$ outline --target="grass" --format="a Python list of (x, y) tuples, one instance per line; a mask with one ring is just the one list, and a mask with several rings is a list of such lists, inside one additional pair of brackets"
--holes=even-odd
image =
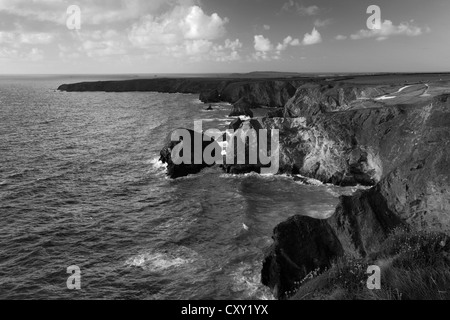
[[(450, 300), (450, 237), (443, 234), (423, 232), (410, 232), (398, 229), (383, 243), (381, 250), (366, 259), (355, 259), (348, 257), (343, 257), (328, 270), (320, 274), (315, 274), (300, 282), (298, 289), (291, 293), (290, 298), (294, 300)], [(369, 265), (378, 265), (381, 270), (381, 290), (368, 290), (367, 281), (370, 274), (365, 273)]]

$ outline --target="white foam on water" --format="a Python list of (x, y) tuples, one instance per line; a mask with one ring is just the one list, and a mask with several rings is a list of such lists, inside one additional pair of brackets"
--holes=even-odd
[(157, 170), (164, 169), (167, 167), (167, 164), (165, 164), (161, 162), (159, 157), (157, 157), (153, 159), (147, 161), (146, 164), (148, 164), (152, 165), (153, 168)]
[(211, 119), (200, 119), (200, 121), (205, 122), (215, 122), (213, 121), (220, 122), (226, 122), (230, 120), (227, 118), (213, 118)]
[(225, 173), (220, 175), (219, 178), (230, 179), (244, 179), (250, 177), (255, 177), (263, 179), (268, 179), (273, 180), (279, 178), (285, 178), (287, 177), (283, 175), (265, 174), (259, 174), (255, 172), (250, 172), (252, 173), (240, 174), (227, 174)]
[(165, 270), (178, 268), (188, 264), (191, 264), (196, 261), (197, 253), (194, 251), (184, 247), (182, 247), (170, 252), (145, 252), (132, 257), (128, 259), (125, 263), (126, 266), (133, 267), (138, 267), (143, 269), (147, 271), (158, 272), (165, 271)]
[(298, 177), (306, 180), (306, 183), (301, 181), (296, 181), (297, 184), (304, 185), (321, 186), (325, 185), (320, 181), (312, 178), (308, 178), (301, 175), (295, 175)]
[(243, 294), (245, 298), (249, 299), (270, 300), (275, 300), (269, 289), (265, 287), (261, 284), (261, 273), (260, 266), (254, 265), (247, 263), (241, 263), (237, 269), (233, 271), (230, 275), (232, 279), (232, 286), (231, 290), (234, 292), (239, 292)]

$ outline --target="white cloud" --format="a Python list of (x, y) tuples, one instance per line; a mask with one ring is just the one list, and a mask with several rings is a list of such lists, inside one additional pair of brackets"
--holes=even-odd
[(272, 50), (273, 50), (273, 46), (268, 38), (263, 37), (265, 36), (259, 35), (255, 35), (254, 38), (254, 47), (256, 51), (263, 52), (268, 52)]
[(320, 33), (314, 28), (310, 34), (306, 33), (302, 42), (303, 45), (312, 45), (317, 44), (322, 42), (322, 38)]
[(149, 59), (154, 54), (162, 55), (181, 59), (184, 57), (192, 61), (209, 60), (223, 62), (239, 60), (240, 56), (239, 51), (242, 47), (242, 43), (237, 39), (233, 41), (228, 39), (223, 44), (217, 44), (215, 41), (226, 34), (225, 26), (229, 22), (228, 18), (222, 18), (216, 13), (208, 15), (198, 6), (176, 6), (170, 11), (162, 15), (156, 17), (151, 15), (146, 16), (132, 26), (128, 34), (128, 38), (132, 45), (138, 48), (146, 50), (146, 54)]
[(0, 12), (2, 11), (19, 16), (40, 21), (46, 21), (64, 25), (67, 18), (66, 9), (71, 5), (75, 4), (80, 7), (82, 14), (82, 24), (89, 24), (117, 23), (123, 21), (136, 19), (144, 14), (155, 11), (163, 5), (167, 3), (165, 0), (153, 0), (149, 1), (143, 0), (109, 0), (107, 7), (104, 0), (77, 0), (75, 3), (70, 0), (42, 0), (38, 1), (20, 0), (0, 0)]
[(357, 40), (371, 38), (376, 38), (376, 40), (381, 41), (385, 40), (392, 36), (400, 36), (400, 35), (413, 37), (414, 36), (418, 36), (431, 30), (428, 28), (422, 28), (412, 25), (413, 21), (410, 23), (404, 22), (397, 26), (393, 24), (391, 20), (385, 20), (382, 24), (380, 30), (374, 30), (364, 29), (350, 36), (352, 40)]
[(281, 53), (286, 50), (290, 46), (301, 46), (301, 43), (299, 39), (295, 39), (290, 36), (288, 36), (284, 39), (282, 43), (279, 43), (276, 47), (272, 44), (270, 40), (261, 35), (255, 35), (254, 38), (254, 48), (256, 52), (252, 54), (252, 59), (257, 61), (264, 60), (264, 61), (277, 60), (281, 58)]
[(213, 47), (213, 51), (210, 53), (214, 60), (220, 62), (236, 61), (241, 59), (239, 52), (239, 51), (243, 46), (239, 39), (232, 41), (230, 39), (226, 39), (224, 45), (220, 45), (216, 46)]
[(209, 41), (217, 39), (221, 37), (226, 33), (225, 26), (228, 22), (227, 18), (222, 18), (215, 13), (210, 16), (205, 14), (201, 8), (197, 6), (188, 7), (176, 6), (173, 10), (158, 17), (150, 15), (144, 17), (132, 26), (128, 35), (130, 42), (136, 47), (146, 49), (163, 50), (168, 47), (172, 46), (176, 47), (184, 43), (189, 52), (196, 51), (207, 46), (211, 46)]
[(349, 37), (343, 35), (339, 35), (334, 38), (337, 40), (345, 40)]
[(293, 0), (289, 0), (288, 2), (284, 3), (281, 10), (284, 11), (290, 11), (295, 10), (297, 14), (301, 15), (302, 16), (313, 16), (318, 14), (320, 10), (319, 6), (314, 5), (308, 6), (307, 7)]
[(27, 32), (13, 31), (8, 32), (0, 31), (0, 44), (10, 44), (16, 47), (25, 44), (35, 45), (38, 44), (48, 44), (52, 42), (54, 38), (53, 34), (47, 33), (41, 33)]
[(263, 25), (264, 30), (268, 31), (269, 30), (271, 29), (270, 25), (265, 25), (267, 24)]
[(0, 48), (0, 60), (17, 61), (27, 61), (34, 62), (42, 60), (44, 58), (44, 54), (42, 50), (37, 48), (32, 48), (29, 50), (19, 50), (14, 48), (2, 47), (4, 48)]
[(289, 45), (292, 46), (298, 46), (301, 44), (299, 40), (300, 39), (293, 39), (290, 35), (283, 40), (283, 43), (279, 43), (276, 48), (277, 51), (283, 51), (287, 49)]
[(330, 19), (320, 20), (322, 19), (316, 19), (314, 22), (314, 26), (318, 28), (325, 27), (331, 24), (332, 22), (332, 20)]
[(177, 8), (180, 10), (175, 10), (174, 15), (170, 18), (177, 18), (179, 14), (182, 18), (179, 25), (183, 32), (186, 39), (198, 40), (203, 39), (211, 40), (212, 39), (217, 39), (225, 34), (225, 24), (229, 22), (228, 18), (222, 19), (217, 13), (213, 13), (211, 16), (207, 16), (199, 6), (192, 6), (185, 11), (182, 6)]

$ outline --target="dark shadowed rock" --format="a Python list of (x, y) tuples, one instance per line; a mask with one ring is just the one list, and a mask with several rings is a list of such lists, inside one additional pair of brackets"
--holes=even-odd
[(199, 100), (205, 103), (216, 103), (221, 102), (221, 99), (219, 91), (216, 89), (209, 91), (200, 93)]
[(326, 268), (330, 267), (333, 262), (344, 253), (343, 249), (337, 237), (332, 229), (326, 221), (322, 220), (318, 220), (303, 216), (295, 216), (275, 227), (273, 236), (274, 242), (264, 260), (262, 272), (262, 283), (272, 289), (275, 297), (279, 299), (284, 297), (285, 292), (292, 290), (296, 287), (295, 282), (303, 280), (309, 273), (318, 269), (323, 271)]
[(244, 81), (237, 82), (228, 84), (221, 92), (221, 96), (224, 101), (235, 102), (243, 98), (252, 103), (256, 107), (264, 107), (279, 108), (284, 106), (295, 93), (297, 86), (303, 82), (295, 79), (287, 79), (285, 80), (278, 80)]
[[(262, 126), (258, 120), (252, 119), (245, 121), (238, 119), (229, 126), (234, 130), (234, 134), (230, 139), (230, 141), (235, 141), (234, 148), (234, 156), (232, 161), (227, 160), (222, 167), (225, 172), (232, 174), (243, 174), (252, 172), (261, 173), (261, 169), (271, 165), (262, 164), (259, 155), (259, 148), (261, 148), (260, 141), (260, 130), (264, 128)], [(238, 149), (239, 143), (245, 151), (245, 156), (244, 161), (240, 161)], [(267, 132), (267, 149), (271, 150), (270, 132)], [(256, 162), (251, 156), (251, 154), (256, 156)], [(270, 157), (270, 150), (268, 155)]]
[(253, 113), (251, 110), (252, 105), (245, 98), (241, 98), (240, 100), (233, 105), (233, 108), (229, 116), (232, 117), (242, 116), (253, 117)]
[(284, 114), (285, 109), (283, 108), (278, 108), (278, 109), (268, 112), (267, 116), (265, 117), (270, 118), (281, 118), (285, 115)]
[[(304, 102), (309, 98), (305, 96), (297, 109), (291, 107), (287, 112), (295, 112), (296, 118), (286, 119), (265, 119), (265, 127), (281, 129), (281, 161), (285, 168), (297, 169), (304, 175), (340, 185), (357, 183), (376, 184), (371, 189), (359, 191), (351, 196), (342, 196), (333, 217), (324, 222), (332, 230), (336, 240), (347, 254), (357, 258), (365, 257), (377, 252), (393, 230), (399, 227), (421, 231), (450, 233), (450, 95), (441, 95), (428, 100), (423, 99), (414, 104), (333, 112), (320, 110), (315, 103)], [(277, 297), (281, 297), (285, 291), (293, 290), (292, 284), (305, 274), (302, 270), (301, 263), (294, 259), (306, 255), (301, 250), (310, 246), (306, 239), (295, 236), (299, 223), (291, 218), (277, 228), (274, 235), (275, 243), (265, 260), (262, 275), (264, 284), (277, 291)], [(346, 99), (338, 99), (332, 103), (322, 104), (326, 108), (338, 108), (344, 105)], [(323, 261), (322, 254), (311, 254), (319, 261)], [(284, 251), (296, 248), (293, 254), (285, 255)], [(293, 241), (277, 239), (284, 235)]]
[(229, 128), (230, 129), (231, 129), (235, 131), (237, 131), (241, 126), (243, 122), (240, 118), (234, 120), (230, 123)]
[[(167, 164), (167, 174), (170, 178), (174, 179), (186, 176), (190, 174), (196, 174), (205, 168), (212, 166), (204, 162), (203, 155), (204, 149), (212, 144), (218, 146), (217, 142), (211, 141), (203, 141), (205, 135), (188, 129), (180, 129), (183, 130), (187, 130), (190, 135), (190, 146), (191, 154), (187, 157), (191, 160), (187, 163), (175, 164), (172, 158), (172, 151), (176, 146), (180, 144), (182, 145), (188, 142), (183, 140), (179, 141), (171, 141), (171, 135), (169, 135), (163, 148), (160, 153), (160, 161)], [(196, 164), (195, 158), (196, 155), (202, 159), (201, 163)], [(200, 148), (195, 148), (195, 142), (196, 138), (199, 142)], [(183, 153), (185, 149), (180, 153), (183, 157)]]
[(340, 197), (340, 202), (336, 209), (335, 214), (327, 221), (335, 232), (347, 254), (356, 258), (365, 257), (369, 254), (377, 251), (392, 231), (396, 228), (406, 226), (400, 217), (390, 210), (386, 199), (378, 192), (377, 187), (364, 191), (359, 191), (351, 196), (344, 196)]
[(264, 106), (276, 108), (283, 107), (295, 93), (298, 86), (306, 81), (303, 79), (287, 78), (278, 80), (272, 79), (227, 79), (205, 78), (157, 78), (153, 79), (139, 79), (120, 81), (109, 81), (87, 82), (61, 85), (57, 90), (71, 92), (99, 91), (110, 92), (150, 92), (173, 93), (200, 94), (200, 100), (206, 103), (213, 103), (222, 102), (235, 103), (244, 98), (255, 106)]

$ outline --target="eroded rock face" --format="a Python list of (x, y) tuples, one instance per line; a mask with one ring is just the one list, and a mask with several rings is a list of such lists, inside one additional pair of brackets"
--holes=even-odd
[(234, 120), (230, 123), (229, 128), (230, 129), (235, 131), (238, 130), (240, 128), (243, 122), (240, 118)]
[(243, 98), (250, 102), (257, 107), (262, 107), (262, 106), (274, 108), (284, 107), (284, 106), (295, 93), (298, 81), (292, 80), (275, 81), (254, 81), (230, 83), (221, 92), (221, 96), (224, 101), (235, 102)]
[(229, 116), (231, 117), (244, 116), (248, 117), (253, 118), (253, 112), (251, 111), (252, 105), (246, 98), (241, 98), (240, 100), (233, 105), (233, 108)]
[(359, 145), (356, 140), (355, 133), (344, 126), (341, 127), (338, 123), (317, 122), (313, 124), (307, 122), (306, 118), (275, 118), (271, 119), (265, 118), (263, 124), (268, 129), (280, 129), (280, 172), (299, 174), (337, 185), (345, 186), (361, 184), (366, 185), (373, 185), (381, 178), (382, 168), (375, 149), (368, 145)]
[(406, 227), (406, 225), (398, 215), (390, 210), (387, 200), (378, 192), (377, 187), (365, 191), (359, 191), (351, 196), (344, 196), (340, 197), (340, 202), (336, 209), (335, 214), (327, 220), (330, 225), (338, 236), (339, 240), (347, 254), (356, 258), (361, 258), (377, 251), (388, 236), (395, 228), (402, 227)]
[[(239, 119), (229, 125), (236, 132), (228, 139), (231, 141), (235, 140), (234, 147), (234, 152), (231, 162), (227, 159), (222, 167), (225, 172), (232, 174), (243, 174), (252, 172), (261, 173), (261, 168), (266, 167), (259, 160), (259, 148), (261, 147), (259, 143), (260, 136), (259, 134), (262, 127), (258, 120), (252, 119), (247, 121), (243, 121)], [(241, 162), (240, 154), (238, 148), (239, 143), (244, 147), (245, 155)], [(270, 151), (270, 137), (268, 140), (268, 148)], [(250, 154), (257, 156), (253, 161)]]
[(295, 289), (295, 282), (300, 281), (312, 271), (318, 270), (322, 271), (327, 268), (339, 257), (343, 255), (344, 251), (335, 233), (326, 221), (311, 218), (303, 216), (295, 216), (275, 227), (273, 238), (274, 242), (264, 260), (262, 272), (262, 283), (272, 289), (274, 296), (278, 299), (282, 298), (286, 292)]
[[(450, 233), (450, 95), (444, 95), (411, 105), (353, 110), (342, 112), (308, 112), (303, 107), (298, 109), (303, 118), (277, 119), (265, 119), (264, 126), (280, 129), (282, 162), (286, 170), (298, 171), (305, 175), (314, 177), (323, 181), (342, 182), (341, 173), (350, 174), (353, 180), (359, 182), (369, 178), (377, 184), (371, 189), (360, 191), (351, 196), (342, 196), (334, 215), (326, 221), (320, 221), (321, 227), (317, 233), (326, 240), (330, 237), (321, 230), (330, 230), (335, 236), (335, 247), (341, 246), (345, 253), (360, 258), (376, 253), (392, 231), (398, 227), (420, 230)], [(274, 230), (275, 243), (266, 257), (262, 274), (264, 284), (275, 290), (276, 297), (282, 297), (284, 292), (291, 290), (306, 272), (314, 270), (316, 265), (301, 260), (310, 244), (295, 233), (300, 229), (298, 220), (294, 218), (283, 223)], [(317, 255), (317, 261), (325, 261), (320, 251)], [(289, 256), (283, 253), (291, 249)], [(322, 243), (323, 239), (313, 240)], [(336, 255), (330, 253), (330, 259)], [(315, 250), (309, 250), (307, 255)]]
[(278, 109), (268, 112), (267, 117), (268, 118), (282, 118), (284, 115), (284, 108), (276, 108)]
[(87, 82), (61, 85), (57, 90), (71, 92), (99, 91), (110, 92), (150, 92), (173, 93), (200, 94), (199, 99), (205, 103), (213, 103), (222, 102), (235, 103), (244, 98), (256, 107), (262, 106), (276, 108), (284, 107), (287, 102), (295, 93), (298, 86), (304, 82), (304, 80), (298, 79), (284, 79), (280, 80), (264, 79), (224, 79), (202, 78), (157, 78), (153, 79), (143, 79), (119, 81), (109, 81)]
[[(178, 164), (173, 162), (172, 156), (172, 152), (176, 145), (180, 147), (189, 143), (185, 140), (171, 141), (171, 135), (169, 135), (163, 148), (160, 153), (160, 161), (167, 164), (167, 174), (170, 178), (174, 179), (187, 176), (191, 174), (196, 174), (205, 168), (212, 165), (205, 163), (203, 156), (205, 149), (209, 146), (212, 148), (221, 148), (217, 143), (209, 138), (209, 141), (203, 141), (206, 135), (187, 129), (179, 129), (188, 131), (190, 135), (190, 150), (191, 152), (188, 156), (190, 159), (189, 163), (182, 163)], [(201, 142), (201, 148), (196, 148), (195, 145), (196, 140)], [(196, 156), (203, 161), (196, 163)], [(189, 149), (184, 149), (180, 153), (183, 157), (183, 153)], [(214, 156), (213, 152), (209, 153)]]
[(215, 90), (201, 92), (199, 98), (199, 100), (205, 103), (217, 103), (222, 101), (220, 95), (219, 91), (217, 89), (213, 89)]
[(288, 118), (303, 117), (314, 117), (319, 114), (327, 112), (348, 110), (357, 107), (365, 106), (367, 104), (372, 107), (383, 106), (383, 104), (378, 102), (373, 101), (369, 102), (368, 99), (383, 95), (393, 88), (389, 87), (380, 87), (360, 86), (338, 85), (329, 83), (328, 85), (320, 84), (306, 84), (299, 87), (293, 97), (289, 100), (285, 106), (285, 111), (284, 116)]

